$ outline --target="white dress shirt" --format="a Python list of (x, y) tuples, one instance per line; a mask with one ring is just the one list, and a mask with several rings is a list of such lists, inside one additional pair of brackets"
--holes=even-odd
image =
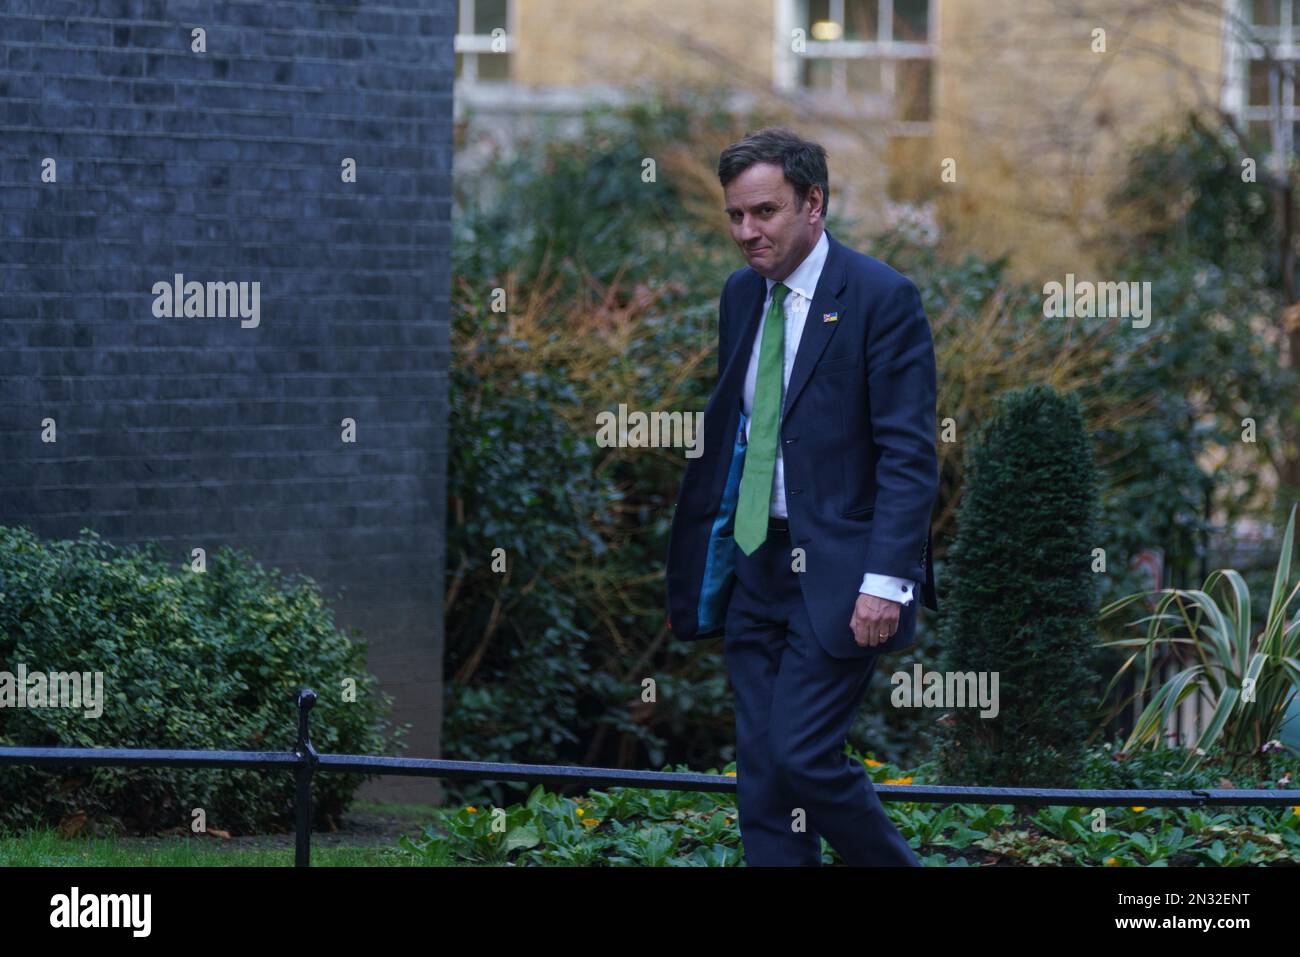
[[(784, 319), (783, 394), (788, 384), (807, 315), (829, 248), (829, 242), (824, 230), (813, 249), (798, 267), (782, 283), (790, 289), (783, 302)], [(762, 308), (759, 327), (755, 337), (742, 391), (742, 410), (746, 416), (746, 438), (748, 442), (756, 380), (764, 326), (772, 298), (773, 279), (766, 278), (767, 291)], [(912, 603), (916, 581), (866, 572), (859, 590), (862, 593), (893, 600), (905, 605)], [(778, 440), (777, 445), (772, 494), (769, 508), (771, 515), (788, 519), (786, 501), (781, 444)]]

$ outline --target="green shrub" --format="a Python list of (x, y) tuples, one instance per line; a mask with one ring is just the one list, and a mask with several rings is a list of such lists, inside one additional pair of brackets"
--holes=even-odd
[(1189, 697), (1214, 703), (1214, 712), (1201, 728), (1196, 744), (1186, 752), (1184, 768), (1194, 768), (1216, 746), (1223, 748), (1235, 768), (1260, 759), (1272, 741), (1279, 739), (1290, 701), (1300, 687), (1300, 623), (1289, 613), (1300, 584), (1292, 585), (1292, 557), (1297, 509), (1293, 504), (1282, 540), (1271, 592), (1256, 634), (1250, 591), (1243, 577), (1234, 568), (1214, 570), (1199, 589), (1144, 590), (1107, 605), (1101, 612), (1103, 619), (1136, 604), (1134, 625), (1146, 624), (1146, 636), (1110, 640), (1109, 645), (1134, 649), (1105, 690), (1108, 695), (1131, 664), (1141, 656), (1143, 679), (1131, 698), (1147, 692), (1157, 651), (1194, 650), (1196, 657), (1153, 692), (1124, 747), (1128, 749), (1147, 744), (1160, 749), (1171, 714)]
[[(87, 529), (78, 540), (41, 542), (29, 529), (0, 527), (0, 671), (99, 672), (103, 675), (102, 714), (97, 718), (69, 708), (0, 707), (0, 746), (152, 748), (290, 751), (296, 740), (295, 692), (305, 684), (319, 693), (312, 717), (312, 740), (317, 752), (381, 753), (396, 745), (402, 734), (388, 723), (389, 700), (377, 692), (375, 679), (365, 672), (365, 648), (337, 629), (314, 581), (283, 579), (239, 551), (223, 547), (210, 557), (202, 574), (161, 560), (153, 548), (115, 548)], [(290, 772), (236, 769), (11, 766), (0, 769), (0, 827), (50, 827), (79, 811), (111, 830), (147, 832), (190, 826), (192, 809), (204, 808), (208, 826), (238, 832), (271, 830), (291, 823), (294, 777)], [(315, 777), (313, 792), (316, 818), (338, 817), (363, 775), (326, 774)], [(344, 703), (341, 688), (348, 677), (356, 681), (356, 702)]]
[[(574, 592), (565, 581), (596, 537), (590, 522), (601, 517), (611, 490), (595, 476), (591, 452), (565, 421), (563, 410), (574, 398), (560, 378), (525, 373), (507, 390), (477, 378), (471, 366), (457, 363), (452, 370), (447, 554), (449, 579), (444, 666), (448, 676), (443, 734), (449, 759), (487, 761), (516, 759), (545, 764), (559, 761), (564, 747), (576, 741), (580, 687), (588, 680), (591, 636), (581, 625)], [(501, 800), (507, 785), (474, 780), (462, 784), (476, 795), (484, 788)], [(461, 793), (454, 782), (448, 782), (450, 796)]]
[[(1156, 318), (1147, 329), (1123, 328), (1107, 345), (1115, 353), (1105, 376), (1082, 389), (1083, 397), (1120, 392), (1145, 399), (1146, 407), (1094, 427), (1093, 443), (1115, 477), (1114, 492), (1104, 498), (1103, 522), (1112, 540), (1129, 553), (1153, 545), (1163, 550), (1167, 584), (1190, 589), (1201, 582), (1218, 559), (1209, 546), (1209, 536), (1243, 518), (1285, 522), (1285, 507), (1300, 491), (1288, 488), (1295, 433), (1293, 397), (1300, 393), (1300, 369), (1282, 347), (1287, 300), (1277, 237), (1284, 208), (1266, 181), (1242, 182), (1242, 151), (1222, 124), (1201, 120), (1192, 112), (1182, 126), (1163, 131), (1129, 151), (1126, 174), (1107, 200), (1106, 230), (1096, 238), (1101, 274), (1114, 279), (1149, 280)], [(1238, 567), (1259, 594), (1267, 594), (1272, 564), (1262, 553), (1255, 568)], [(1258, 434), (1252, 442), (1243, 437), (1243, 419), (1250, 417)], [(1107, 602), (1136, 589), (1130, 586), (1103, 596)]]
[(938, 671), (998, 673), (999, 714), (981, 718), (979, 708), (955, 708), (939, 742), (945, 784), (1067, 786), (1077, 777), (1097, 677), (1089, 666), (1096, 606), (1096, 587), (1089, 554), (1100, 543), (1097, 526), (1097, 476), (1077, 400), (1042, 385), (1006, 393), (995, 416), (983, 427), (970, 445), (957, 536), (949, 553)]
[(1234, 767), (1229, 756), (1215, 752), (1193, 766), (1188, 766), (1182, 749), (1173, 747), (1124, 749), (1122, 739), (1116, 738), (1088, 748), (1086, 761), (1077, 780), (1069, 786), (1084, 789), (1111, 790), (1186, 790), (1227, 788), (1256, 789), (1291, 788), (1298, 763), (1297, 754), (1283, 749), (1272, 749), (1260, 755), (1259, 760), (1249, 767)]

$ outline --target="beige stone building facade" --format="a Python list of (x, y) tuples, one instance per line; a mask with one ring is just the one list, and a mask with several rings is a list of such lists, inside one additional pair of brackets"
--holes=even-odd
[(460, 0), (455, 101), (461, 136), (457, 163), (472, 170), (478, 150), (543, 126), (563, 136), (584, 104), (619, 101), (653, 83), (729, 90), (738, 107), (756, 103), (785, 115), (790, 125), (825, 144), (831, 156), (831, 201), (872, 227), (903, 214), (936, 223), (952, 240), (986, 255), (1010, 253), (1014, 271), (1024, 275), (1088, 272), (1092, 239), (1105, 220), (1104, 196), (1121, 171), (1129, 145), (1180, 122), (1187, 108), (1223, 112), (1289, 156), (1297, 118), (1291, 66), (1300, 42), (1300, 0), (708, 0)]

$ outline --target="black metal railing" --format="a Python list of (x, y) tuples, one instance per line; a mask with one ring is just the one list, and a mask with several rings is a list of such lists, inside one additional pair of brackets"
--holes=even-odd
[[(735, 792), (735, 778), (729, 776), (598, 768), (317, 753), (309, 740), (309, 715), (318, 695), (306, 687), (297, 692), (298, 737), (293, 752), (210, 751), (198, 750), (0, 747), (0, 765), (215, 767), (293, 770), (296, 780), (295, 815), (296, 827), (295, 866), (310, 867), (311, 787), (314, 774), (325, 771), (467, 779), (512, 780), (707, 792)], [(921, 803), (1013, 804), (1035, 806), (1286, 806), (1300, 803), (1300, 793), (1294, 790), (1242, 789), (1144, 790), (1099, 790), (874, 784), (881, 801), (898, 800)]]

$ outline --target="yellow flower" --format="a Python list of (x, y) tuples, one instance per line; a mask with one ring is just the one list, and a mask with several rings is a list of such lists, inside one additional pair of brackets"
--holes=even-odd
[(891, 779), (886, 779), (883, 783), (887, 785), (910, 785), (913, 779), (910, 775), (906, 777)]
[(1293, 815), (1300, 816), (1300, 805), (1296, 806), (1292, 806)]
[(585, 810), (580, 807), (576, 809), (576, 812), (577, 816), (583, 816), (585, 812), (583, 811)]
[(868, 758), (863, 759), (865, 765), (869, 767), (876, 768), (883, 766), (883, 762), (881, 762)]
[(467, 806), (466, 809), (469, 813), (477, 813), (477, 809), (473, 806)]
[(737, 773), (738, 772), (732, 771), (728, 772), (725, 772), (724, 776), (730, 776), (735, 777)]
[(1135, 812), (1141, 812), (1147, 809), (1145, 806), (1131, 806), (1131, 810)]
[(724, 820), (726, 825), (730, 825), (732, 822), (730, 817), (725, 817)]
[(581, 823), (585, 826), (594, 827), (599, 825), (600, 820), (596, 818), (584, 817)]
[(1117, 858), (1113, 857), (1108, 857), (1105, 862), (1107, 866), (1118, 866), (1118, 862)]

